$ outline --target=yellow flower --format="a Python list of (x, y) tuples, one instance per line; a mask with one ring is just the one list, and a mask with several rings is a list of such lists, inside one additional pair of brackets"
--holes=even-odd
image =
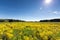
[(44, 36), (43, 39), (48, 40), (48, 37), (46, 36)]
[(13, 36), (13, 34), (7, 33), (5, 34), (10, 38), (14, 37)]
[(39, 34), (41, 35), (40, 36), (42, 37), (46, 34), (43, 32)]
[(11, 29), (7, 31), (10, 33), (12, 33), (14, 31)]
[(21, 35), (22, 35), (22, 32), (18, 33)]
[(60, 40), (60, 39), (56, 39), (56, 40)]
[(56, 40), (60, 40), (60, 37), (57, 37)]
[(52, 31), (48, 31), (47, 30), (46, 35), (52, 35), (54, 33)]
[(2, 40), (1, 38), (0, 40)]
[(0, 30), (0, 34), (3, 34), (2, 30)]
[(29, 40), (30, 38), (28, 36), (24, 36), (24, 38), (25, 40)]

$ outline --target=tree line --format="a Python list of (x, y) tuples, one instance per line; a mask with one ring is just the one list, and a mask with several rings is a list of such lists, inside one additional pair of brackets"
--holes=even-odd
[(40, 22), (60, 22), (60, 19), (51, 19), (49, 20), (40, 20)]
[(10, 19), (0, 19), (0, 22), (26, 22), (24, 20), (20, 20)]

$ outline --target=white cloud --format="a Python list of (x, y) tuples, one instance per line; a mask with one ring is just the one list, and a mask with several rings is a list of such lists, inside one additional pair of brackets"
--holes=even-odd
[(59, 14), (58, 11), (54, 11), (53, 13), (55, 14)]
[(48, 13), (55, 14), (60, 14), (60, 11), (53, 11), (51, 12)]

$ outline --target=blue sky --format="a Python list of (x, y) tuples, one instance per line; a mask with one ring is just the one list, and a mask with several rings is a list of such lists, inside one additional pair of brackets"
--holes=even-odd
[(0, 18), (3, 19), (17, 19), (31, 21), (37, 21), (43, 19), (47, 19), (56, 18), (60, 18), (60, 0), (52, 0), (51, 3), (47, 4), (49, 3), (45, 3), (45, 0), (0, 0)]

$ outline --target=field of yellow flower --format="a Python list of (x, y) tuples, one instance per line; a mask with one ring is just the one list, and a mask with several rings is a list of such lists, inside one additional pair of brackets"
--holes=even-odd
[(60, 22), (0, 22), (0, 40), (60, 40)]

